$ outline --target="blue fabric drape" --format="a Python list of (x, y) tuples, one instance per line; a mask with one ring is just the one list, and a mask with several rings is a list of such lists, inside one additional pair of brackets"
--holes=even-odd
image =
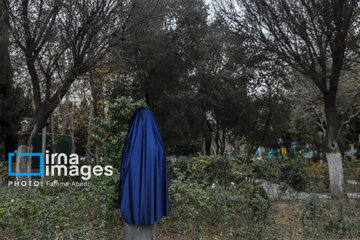
[(169, 216), (168, 189), (166, 159), (166, 155), (164, 146), (154, 114), (148, 108), (139, 108), (134, 112), (128, 133), (125, 142), (123, 150), (120, 174), (119, 197), (119, 205), (123, 218), (128, 224), (145, 225), (153, 224), (155, 221), (159, 222), (162, 216)]

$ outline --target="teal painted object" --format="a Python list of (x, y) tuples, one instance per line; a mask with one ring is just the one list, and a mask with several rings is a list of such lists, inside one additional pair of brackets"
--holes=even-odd
[[(56, 144), (55, 142), (55, 147), (56, 153), (64, 153), (67, 155), (71, 155), (72, 137), (69, 135), (56, 135), (55, 138)], [(8, 152), (9, 153), (11, 153), (18, 149), (18, 144), (17, 140), (15, 136), (11, 136), (11, 140), (7, 142), (5, 142), (5, 158), (3, 159), (7, 159)], [(33, 149), (33, 153), (41, 153), (42, 151), (42, 134), (38, 134), (35, 141)], [(52, 150), (51, 135), (47, 133), (46, 140), (46, 150), (48, 150), (50, 155), (53, 153)], [(39, 161), (37, 157), (33, 157), (32, 160), (32, 169), (38, 169), (40, 168), (39, 163)]]
[[(55, 138), (55, 143), (56, 141), (55, 148), (55, 153), (65, 153), (66, 155), (70, 155), (71, 153), (72, 137), (69, 135), (57, 135)], [(37, 138), (36, 138), (33, 150), (33, 152), (42, 152), (42, 134), (38, 134)], [(51, 135), (47, 134), (46, 139), (46, 148), (49, 152), (49, 154), (53, 154), (52, 148)], [(37, 159), (33, 157), (32, 160), (32, 169), (36, 169), (40, 168), (38, 159)]]

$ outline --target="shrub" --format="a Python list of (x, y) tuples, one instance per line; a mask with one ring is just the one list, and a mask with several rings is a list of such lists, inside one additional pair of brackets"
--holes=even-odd
[(270, 200), (265, 190), (262, 186), (252, 186), (248, 191), (247, 197), (248, 197), (249, 204), (248, 204), (252, 211), (252, 216), (255, 221), (258, 221), (263, 220), (266, 218), (268, 211), (270, 207)]
[(258, 160), (252, 163), (257, 178), (263, 179), (271, 182), (278, 183), (284, 183), (291, 187), (297, 191), (303, 191), (307, 187), (308, 183), (308, 175), (306, 170), (307, 162), (300, 158), (293, 159), (271, 158), (266, 158), (262, 161)]
[(321, 162), (312, 162), (314, 163), (309, 163), (311, 164), (304, 169), (306, 170), (310, 185), (310, 189), (314, 189), (312, 188), (317, 187), (322, 183), (324, 183), (325, 188), (328, 188), (330, 184), (329, 179), (328, 165), (327, 162), (319, 163)]
[(283, 162), (283, 159), (275, 158), (265, 158), (262, 160), (257, 160), (251, 163), (252, 167), (257, 178), (266, 180), (272, 182), (276, 183), (280, 183), (280, 177), (279, 179), (280, 173), (280, 167)]
[(192, 179), (198, 182), (205, 182), (208, 184), (216, 183), (220, 184), (224, 186), (229, 186), (231, 182), (236, 182), (238, 178), (233, 172), (231, 163), (231, 159), (225, 156), (199, 156), (195, 157), (179, 157), (172, 161), (168, 161), (168, 165), (169, 179), (173, 179), (177, 178), (179, 174), (184, 174), (187, 178)]
[(279, 177), (280, 181), (285, 183), (297, 191), (302, 191), (306, 188), (308, 181), (307, 172), (306, 174), (304, 161), (300, 159), (289, 159), (281, 165), (280, 166), (280, 175)]
[(109, 220), (111, 221), (112, 215), (116, 208), (117, 210), (118, 190), (120, 175), (119, 171), (120, 171), (122, 152), (123, 147), (131, 119), (135, 110), (141, 107), (147, 107), (144, 101), (133, 102), (129, 99), (121, 96), (108, 106), (108, 116), (104, 119), (95, 119), (96, 126), (101, 129), (101, 134), (96, 137), (101, 143), (100, 152), (102, 157), (100, 162), (104, 165), (109, 165), (113, 166), (114, 174), (110, 177), (92, 177), (90, 186), (84, 190), (85, 194), (96, 195), (96, 200), (101, 202), (99, 209), (103, 217), (99, 220), (102, 227), (108, 224)]
[(104, 230), (118, 222), (113, 216), (114, 209), (108, 203), (113, 196), (105, 191), (112, 191), (110, 185), (102, 186), (98, 183), (92, 181), (93, 187), (52, 187), (48, 186), (33, 188), (28, 187), (24, 188), (8, 188), (0, 187), (1, 200), (0, 205), (0, 235), (6, 236), (10, 239), (103, 239), (108, 237), (103, 234)]
[(95, 119), (95, 124), (100, 130), (101, 134), (95, 137), (101, 142), (100, 152), (102, 157), (102, 162), (105, 164), (110, 164), (115, 168), (119, 169), (121, 164), (121, 158), (123, 146), (127, 133), (132, 116), (135, 110), (141, 107), (146, 107), (145, 101), (132, 102), (129, 98), (121, 97), (116, 99), (113, 103), (109, 104), (108, 109), (108, 116), (104, 119)]
[(311, 195), (299, 206), (303, 237), (307, 239), (309, 238), (316, 239), (320, 238), (325, 239), (353, 238), (359, 236), (360, 232), (360, 217), (359, 212), (356, 212), (348, 208), (349, 203), (345, 203), (341, 201), (334, 201), (330, 202), (326, 200), (322, 199), (315, 195)]
[[(261, 239), (267, 231), (268, 222), (267, 215), (270, 205), (269, 199), (264, 189), (255, 181), (248, 181), (250, 178), (238, 177), (233, 172), (233, 161), (240, 163), (238, 160), (217, 156), (200, 156), (190, 158), (184, 157), (180, 157), (175, 160), (170, 160), (168, 165), (169, 177), (170, 218), (166, 220), (165, 224), (175, 226), (184, 238), (188, 233), (199, 234), (203, 231), (209, 232), (216, 231), (222, 231), (230, 225), (240, 227), (233, 232), (240, 237), (248, 238)], [(252, 179), (252, 170), (248, 169), (244, 174)], [(229, 234), (233, 231), (226, 231)]]
[(192, 158), (190, 158), (185, 156), (182, 156), (178, 157), (167, 157), (167, 161), (168, 179), (169, 181), (180, 177), (180, 175), (182, 176), (186, 174), (190, 174), (187, 171), (189, 165), (191, 164)]

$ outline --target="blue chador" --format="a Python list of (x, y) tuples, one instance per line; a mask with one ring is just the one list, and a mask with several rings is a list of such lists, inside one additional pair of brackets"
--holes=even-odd
[(169, 216), (168, 187), (167, 176), (166, 155), (164, 146), (154, 114), (148, 108), (139, 108), (134, 112), (129, 130), (125, 142), (123, 150), (120, 174), (119, 205), (123, 218), (128, 224), (145, 225), (153, 224), (155, 221), (159, 222), (162, 216)]

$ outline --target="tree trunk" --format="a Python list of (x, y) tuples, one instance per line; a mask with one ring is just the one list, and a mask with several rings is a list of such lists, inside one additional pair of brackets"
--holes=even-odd
[[(8, 27), (9, 23), (9, 16), (5, 1), (0, 1), (0, 55), (1, 55), (0, 59), (2, 68), (0, 70), (0, 80), (1, 84), (0, 88), (2, 93), (1, 94), (1, 99), (3, 96), (3, 94), (6, 94), (6, 89), (8, 84), (12, 85), (12, 67), (10, 62), (9, 47), (9, 31)], [(16, 153), (15, 168), (15, 172), (13, 169), (12, 172), (19, 173), (27, 173), (31, 171), (31, 157), (21, 157)], [(17, 153), (32, 152), (32, 145), (28, 145), (29, 139), (30, 134), (26, 131), (20, 131), (18, 134), (18, 146)], [(24, 181), (32, 179), (30, 176), (16, 176), (16, 181)], [(27, 119), (21, 123), (21, 130), (24, 130), (29, 125), (30, 121)]]
[(205, 155), (211, 155), (211, 142), (213, 129), (212, 128), (209, 121), (207, 119), (206, 124), (208, 129), (208, 133), (205, 137)]
[(222, 136), (221, 147), (220, 152), (221, 150), (220, 154), (223, 155), (224, 155), (225, 150), (226, 146), (226, 130), (224, 127), (222, 130)]
[[(96, 83), (93, 73), (93, 70), (90, 70), (90, 83), (92, 99), (92, 114), (91, 118), (96, 118), (99, 116), (98, 111), (98, 100), (99, 102), (98, 95), (99, 88), (98, 84), (99, 80), (98, 78)], [(98, 164), (100, 158), (98, 148), (98, 143), (95, 137), (94, 140), (94, 152), (93, 157), (94, 155), (95, 164)], [(96, 134), (96, 128), (94, 125), (91, 129), (91, 135), (94, 134)], [(101, 89), (102, 85), (100, 88)]]
[[(29, 173), (31, 172), (32, 158), (30, 157), (20, 156), (16, 153), (16, 173)], [(18, 145), (17, 152), (20, 153), (31, 153), (33, 148), (33, 146), (28, 144), (29, 142), (30, 135), (29, 134), (19, 133), (18, 138)], [(16, 181), (29, 181), (31, 180), (31, 176), (16, 176)]]
[(215, 137), (216, 151), (216, 155), (219, 155), (220, 149), (220, 142), (219, 144), (220, 139), (219, 128), (219, 124), (217, 120), (216, 125), (216, 132)]
[[(48, 117), (48, 112), (42, 113), (38, 110), (33, 118), (25, 119), (21, 122), (21, 130), (18, 135), (18, 150), (17, 148), (18, 153), (32, 153), (33, 145), (40, 130), (45, 126), (46, 120)], [(16, 155), (16, 173), (31, 173), (31, 157), (27, 157), (21, 156)], [(31, 176), (16, 176), (16, 180), (19, 181), (27, 180), (31, 180)]]
[(205, 139), (205, 155), (211, 155), (211, 136), (206, 138)]
[(336, 138), (338, 133), (338, 117), (336, 109), (336, 92), (332, 93), (330, 92), (324, 96), (325, 110), (327, 125), (325, 139), (325, 153), (328, 164), (330, 185), (330, 191), (333, 197), (341, 198), (346, 197), (345, 187), (345, 183), (342, 164), (342, 158)]
[(54, 126), (54, 122), (53, 113), (50, 118), (51, 118), (51, 145), (52, 153), (55, 153), (56, 149), (55, 146), (55, 137)]
[(71, 105), (70, 112), (71, 110), (70, 115), (70, 134), (72, 139), (71, 142), (72, 143), (71, 146), (71, 153), (75, 153), (76, 149), (75, 142), (75, 134), (74, 117), (74, 105), (71, 101), (70, 103)]
[(146, 103), (148, 108), (152, 108), (153, 106), (152, 107), (152, 102), (150, 97), (148, 80), (145, 80), (144, 92), (145, 98), (145, 103)]
[(327, 151), (326, 156), (328, 163), (330, 182), (330, 191), (333, 196), (339, 198), (346, 197), (345, 188), (345, 184), (342, 165), (342, 157), (340, 152), (328, 152)]
[[(46, 153), (46, 146), (47, 134), (47, 130), (46, 125), (45, 125), (42, 130), (42, 153), (44, 157)], [(45, 161), (43, 161), (43, 169), (45, 169)], [(43, 180), (44, 176), (44, 174), (42, 177)]]
[(271, 124), (273, 111), (272, 104), (272, 90), (271, 85), (268, 86), (269, 90), (269, 94), (268, 103), (267, 108), (268, 106), (268, 111), (269, 111), (265, 120), (264, 127), (260, 142), (260, 146), (264, 146), (265, 144), (265, 140), (269, 129)]
[(90, 110), (89, 121), (88, 132), (87, 137), (86, 150), (85, 156), (87, 160), (91, 160), (93, 157), (93, 155), (91, 151), (91, 142), (92, 126), (93, 110), (93, 105), (91, 105)]

